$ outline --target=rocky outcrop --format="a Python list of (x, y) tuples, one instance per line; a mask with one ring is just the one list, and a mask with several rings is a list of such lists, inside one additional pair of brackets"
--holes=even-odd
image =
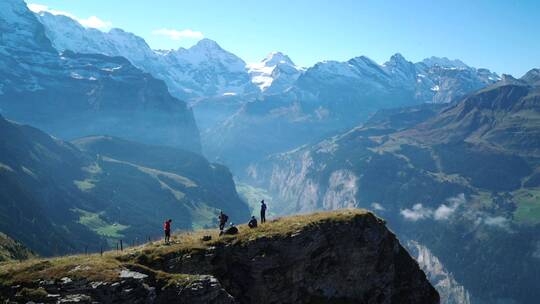
[[(0, 269), (0, 299), (17, 302), (24, 302), (31, 299), (31, 294), (41, 294), (43, 303), (76, 297), (84, 303), (96, 302), (111, 303), (287, 303), (439, 303), (439, 295), (429, 283), (425, 275), (392, 233), (384, 226), (384, 221), (365, 211), (351, 209), (334, 212), (313, 214), (277, 219), (255, 229), (240, 226), (240, 234), (218, 238), (216, 233), (206, 231), (178, 236), (171, 246), (148, 244), (125, 254), (75, 258), (50, 264), (10, 265)], [(210, 233), (213, 240), (204, 242), (199, 238)], [(62, 271), (58, 271), (58, 264), (71, 263)], [(85, 269), (92, 273), (82, 279), (83, 273), (77, 272)], [(33, 274), (24, 273), (33, 270)]]
[(41, 303), (138, 303), (157, 303), (161, 304), (170, 303), (193, 304), (230, 304), (237, 303), (232, 296), (225, 291), (213, 276), (193, 276), (185, 277), (183, 281), (169, 281), (134, 271), (123, 270), (118, 273), (118, 280), (113, 282), (100, 281), (94, 282), (84, 279), (73, 280), (66, 276), (58, 280), (40, 280), (26, 287), (14, 286), (10, 289), (4, 289), (0, 299), (9, 299), (9, 303), (27, 303), (31, 301)]

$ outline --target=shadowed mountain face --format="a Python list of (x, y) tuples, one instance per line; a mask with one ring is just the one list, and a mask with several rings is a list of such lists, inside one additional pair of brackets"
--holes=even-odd
[(231, 175), (225, 167), (209, 163), (199, 155), (179, 149), (139, 144), (111, 137), (95, 137), (79, 139), (73, 144), (57, 140), (35, 128), (19, 125), (0, 118), (0, 177), (1, 183), (0, 230), (13, 237), (37, 252), (45, 255), (81, 251), (88, 247), (90, 251), (97, 251), (101, 246), (105, 248), (122, 238), (126, 243), (162, 235), (162, 222), (168, 218), (173, 219), (173, 229), (190, 229), (215, 225), (218, 209), (224, 209), (234, 221), (245, 220), (249, 215), (248, 208), (237, 195)]
[(68, 51), (58, 54), (46, 36), (43, 26), (27, 8), (23, 0), (5, 0), (0, 6), (0, 72), (4, 76), (0, 80), (0, 108), (4, 116), (39, 127), (56, 136), (68, 139), (95, 134), (109, 134), (149, 143), (170, 145), (200, 152), (200, 145), (198, 131), (191, 111), (184, 102), (178, 100), (170, 95), (164, 82), (156, 79), (134, 67), (128, 60), (120, 57), (108, 57), (103, 55), (79, 54)]
[[(507, 80), (473, 94), (456, 103), (447, 106), (429, 105), (380, 112), (362, 126), (312, 145), (308, 145), (286, 153), (276, 155), (252, 168), (252, 181), (270, 189), (274, 199), (274, 207), (284, 213), (348, 207), (369, 207), (381, 213), (402, 239), (415, 240), (426, 246), (470, 293), (472, 302), (504, 300), (510, 303), (532, 303), (540, 296), (535, 290), (536, 277), (540, 270), (540, 203), (540, 161), (540, 106), (539, 89), (529, 77), (521, 80)], [(509, 275), (518, 271), (519, 277)]]

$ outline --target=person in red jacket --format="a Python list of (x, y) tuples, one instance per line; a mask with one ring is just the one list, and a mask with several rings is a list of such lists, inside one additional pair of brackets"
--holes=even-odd
[(170, 242), (171, 225), (172, 219), (169, 219), (164, 222), (164, 226), (165, 242), (167, 244), (171, 243)]

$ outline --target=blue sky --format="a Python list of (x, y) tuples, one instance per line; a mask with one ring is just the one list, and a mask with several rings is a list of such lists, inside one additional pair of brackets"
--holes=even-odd
[(90, 25), (121, 28), (141, 36), (154, 48), (166, 49), (191, 46), (202, 36), (215, 40), (223, 47), (249, 62), (259, 61), (272, 51), (281, 51), (287, 54), (300, 66), (309, 66), (321, 60), (346, 60), (364, 54), (381, 64), (393, 54), (399, 52), (413, 62), (433, 55), (460, 59), (474, 67), (485, 67), (500, 73), (509, 73), (519, 77), (533, 67), (540, 67), (540, 0), (453, 0), (439, 1), (401, 0), (397, 1), (357, 0), (286, 0), (262, 1), (240, 0), (150, 0), (27, 0), (27, 2), (42, 5), (52, 9), (69, 13)]

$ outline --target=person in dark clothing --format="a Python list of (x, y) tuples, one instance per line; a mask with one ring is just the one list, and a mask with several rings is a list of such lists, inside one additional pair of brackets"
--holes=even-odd
[(234, 235), (239, 233), (239, 231), (237, 227), (232, 223), (231, 224), (229, 228), (225, 230), (224, 234), (229, 235)]
[(251, 228), (256, 228), (258, 224), (257, 225), (257, 221), (255, 217), (256, 216), (252, 216), (251, 220), (248, 223), (248, 227)]
[(261, 202), (260, 216), (261, 224), (266, 222), (266, 216), (265, 218), (267, 207), (263, 199)]
[(165, 239), (165, 243), (168, 244), (170, 243), (171, 227), (172, 220), (170, 219), (169, 219), (164, 222), (164, 229)]
[(220, 211), (220, 214), (218, 218), (219, 222), (220, 236), (223, 232), (223, 230), (228, 220), (228, 216), (222, 211)]

